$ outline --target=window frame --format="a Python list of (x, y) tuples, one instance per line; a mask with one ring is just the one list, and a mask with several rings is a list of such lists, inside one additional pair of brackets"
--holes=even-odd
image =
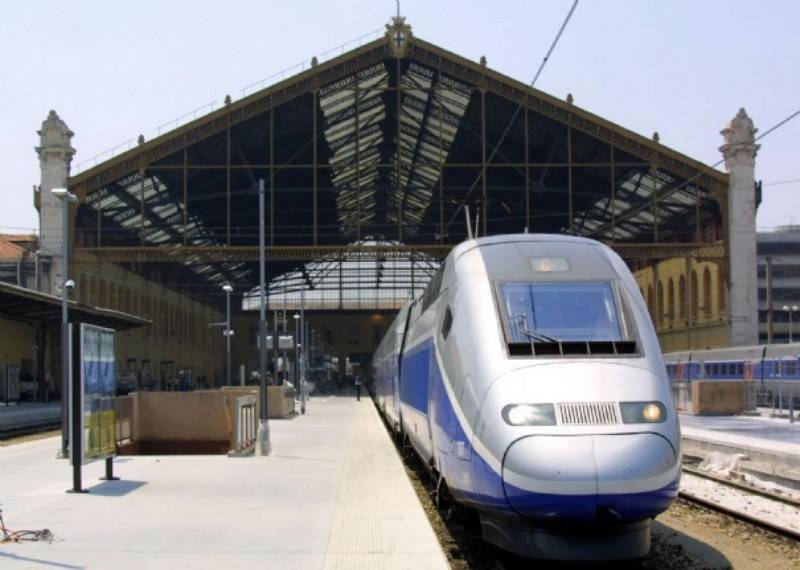
[[(636, 352), (632, 354), (606, 355), (602, 357), (646, 357), (639, 334), (639, 329), (633, 316), (626, 298), (622, 294), (623, 283), (616, 279), (602, 280), (590, 279), (563, 281), (527, 281), (502, 279), (493, 281), (495, 309), (506, 347), (514, 342), (504, 302), (503, 287), (508, 284), (547, 285), (594, 284), (605, 284), (609, 285), (615, 302), (617, 306), (617, 319), (619, 324), (621, 336), (620, 341), (632, 341), (636, 343)], [(598, 355), (584, 355), (590, 357), (598, 357)]]

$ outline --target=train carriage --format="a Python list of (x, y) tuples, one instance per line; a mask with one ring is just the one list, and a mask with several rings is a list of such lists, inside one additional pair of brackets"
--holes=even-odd
[(478, 512), (485, 540), (522, 555), (553, 559), (624, 558), (642, 556), (649, 550), (649, 521), (669, 506), (677, 495), (680, 469), (679, 427), (658, 342), (637, 285), (623, 261), (609, 248), (592, 240), (567, 236), (525, 234), (472, 239), (455, 247), (421, 296), (401, 311), (375, 354), (376, 397), (379, 407), (459, 503)]

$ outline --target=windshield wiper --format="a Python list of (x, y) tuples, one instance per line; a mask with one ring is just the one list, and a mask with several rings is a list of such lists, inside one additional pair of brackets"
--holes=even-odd
[(526, 329), (521, 329), (520, 332), (529, 338), (536, 340), (543, 340), (547, 342), (562, 342), (558, 339), (535, 331), (530, 331)]

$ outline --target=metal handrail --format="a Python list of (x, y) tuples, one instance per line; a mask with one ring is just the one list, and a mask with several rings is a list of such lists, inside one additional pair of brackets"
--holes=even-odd
[(236, 398), (234, 402), (234, 426), (232, 454), (239, 454), (244, 453), (254, 448), (256, 438), (258, 417), (257, 416), (257, 399), (255, 395), (244, 395)]

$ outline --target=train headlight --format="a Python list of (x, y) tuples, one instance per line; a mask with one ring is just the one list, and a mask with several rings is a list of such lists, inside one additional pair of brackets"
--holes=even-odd
[(625, 402), (620, 404), (623, 422), (627, 424), (636, 423), (663, 423), (666, 419), (666, 407), (660, 402)]
[(547, 426), (556, 424), (555, 412), (553, 404), (516, 404), (506, 406), (502, 412), (504, 420), (509, 424), (515, 426)]

